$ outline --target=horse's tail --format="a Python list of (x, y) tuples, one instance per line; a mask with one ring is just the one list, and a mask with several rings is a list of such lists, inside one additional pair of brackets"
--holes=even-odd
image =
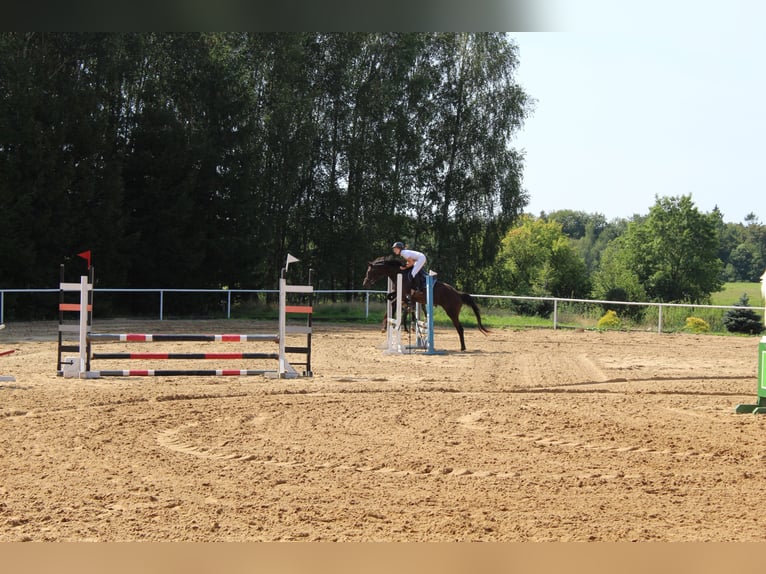
[(481, 318), (481, 314), (478, 306), (472, 296), (468, 293), (464, 292), (460, 292), (460, 296), (463, 302), (471, 307), (476, 317), (477, 321), (478, 329), (485, 335), (489, 333), (489, 330), (485, 328), (482, 324)]

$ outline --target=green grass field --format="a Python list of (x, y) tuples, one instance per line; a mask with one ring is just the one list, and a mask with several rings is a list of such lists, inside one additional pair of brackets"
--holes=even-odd
[(749, 297), (749, 302), (750, 306), (764, 306), (764, 301), (761, 292), (761, 285), (757, 282), (730, 282), (725, 284), (723, 289), (717, 293), (713, 293), (711, 297), (711, 304), (716, 305), (736, 305), (743, 293), (747, 293)]

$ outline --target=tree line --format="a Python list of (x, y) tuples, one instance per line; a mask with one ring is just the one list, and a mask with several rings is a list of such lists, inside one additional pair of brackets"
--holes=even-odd
[(508, 34), (469, 33), (0, 33), (0, 254), (0, 288), (38, 288), (56, 286), (61, 262), (82, 270), (76, 253), (91, 250), (99, 287), (273, 289), (288, 252), (302, 260), (290, 270), (298, 281), (312, 267), (318, 289), (360, 289), (367, 261), (390, 251), (396, 239), (425, 252), (440, 277), (469, 292), (643, 301), (705, 302), (726, 280), (756, 281), (766, 266), (766, 228), (753, 213), (744, 224), (725, 223), (721, 212), (700, 213), (689, 196), (659, 198), (648, 214), (610, 221), (602, 215), (565, 210), (534, 216), (524, 213), (529, 194), (523, 187), (523, 153), (511, 144), (535, 104), (515, 79), (519, 51)]
[(493, 33), (108, 33), (1, 33), (0, 38), (0, 203), (4, 215), (0, 238), (0, 288), (34, 288), (56, 285), (61, 262), (77, 262), (75, 254), (90, 249), (100, 286), (273, 289), (288, 252), (301, 259), (296, 274), (313, 267), (318, 288), (359, 289), (368, 260), (388, 252), (396, 239), (426, 252), (443, 275), (472, 288), (472, 278), (495, 260), (500, 241), (528, 202), (521, 185), (522, 155), (509, 144), (531, 109), (531, 99), (516, 82), (517, 47), (508, 35)]
[[(601, 214), (567, 210), (523, 216), (504, 238), (492, 275), (494, 288), (525, 295), (641, 302), (669, 302), (703, 304), (728, 281), (757, 282), (766, 268), (766, 227), (752, 211), (742, 223), (726, 223), (718, 207), (708, 213), (699, 212), (690, 194), (674, 197), (658, 197), (647, 214), (609, 221)], [(539, 303), (533, 310), (545, 312), (548, 307)]]

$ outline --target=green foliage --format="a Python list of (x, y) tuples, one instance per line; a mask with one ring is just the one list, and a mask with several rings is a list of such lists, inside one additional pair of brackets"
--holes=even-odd
[(718, 248), (715, 215), (702, 215), (694, 205), (689, 195), (672, 198), (658, 198), (646, 219), (631, 221), (626, 232), (615, 246), (610, 274), (601, 281), (598, 289), (603, 292), (612, 287), (622, 287), (627, 291), (635, 291), (639, 286), (651, 301), (702, 303), (709, 299), (711, 293), (719, 290), (722, 284), (720, 276), (723, 266), (717, 255)]
[(591, 215), (581, 211), (567, 210), (558, 210), (548, 214), (543, 218), (549, 221), (554, 221), (560, 223), (564, 235), (574, 240), (580, 239), (584, 237), (588, 231), (589, 226), (594, 233), (599, 234), (606, 226), (606, 221), (603, 215), (597, 214)]
[(694, 333), (706, 333), (710, 331), (710, 325), (703, 319), (696, 317), (687, 317), (685, 322), (684, 331)]
[(755, 306), (763, 307), (766, 303), (763, 299), (761, 291), (761, 284), (758, 282), (726, 282), (720, 291), (716, 292), (711, 295), (711, 304), (716, 305), (737, 305), (744, 293), (748, 298)]
[(588, 276), (584, 261), (578, 255), (568, 239), (563, 234), (561, 224), (554, 221), (548, 222), (525, 215), (519, 225), (508, 232), (502, 242), (499, 257), (501, 287), (519, 295), (550, 296), (576, 298), (585, 296), (589, 290)]
[[(515, 42), (501, 33), (0, 33), (0, 202), (4, 215), (0, 240), (0, 288), (54, 286), (62, 261), (79, 273), (77, 252), (92, 249), (99, 286), (273, 288), (288, 251), (301, 258), (300, 274), (313, 267), (316, 285), (326, 288), (358, 289), (367, 260), (388, 252), (395, 238), (424, 251), (440, 277), (468, 291), (636, 301), (651, 300), (704, 302), (725, 280), (757, 281), (766, 266), (766, 228), (753, 213), (742, 223), (724, 223), (722, 213), (700, 214), (688, 197), (658, 199), (646, 217), (607, 222), (603, 215), (571, 210), (554, 211), (507, 239), (529, 199), (522, 186), (523, 154), (510, 145), (535, 103), (514, 80), (520, 59)], [(545, 317), (553, 310), (549, 301), (519, 304)], [(637, 320), (648, 310), (632, 306), (617, 309), (623, 319)]]
[(758, 334), (764, 331), (764, 327), (761, 316), (756, 313), (749, 306), (749, 297), (744, 293), (737, 304), (742, 309), (729, 309), (724, 315), (723, 321), (726, 328), (729, 332), (750, 334), (751, 335)]
[(599, 329), (605, 330), (608, 329), (619, 329), (622, 325), (622, 323), (616, 312), (613, 310), (609, 310), (598, 320), (597, 327)]
[(21, 288), (55, 284), (60, 262), (79, 262), (73, 254), (90, 248), (101, 286), (273, 288), (288, 252), (300, 257), (302, 269), (314, 268), (316, 284), (328, 288), (359, 288), (367, 260), (390, 251), (392, 240), (401, 239), (426, 252), (440, 276), (469, 289), (488, 278), (502, 238), (528, 202), (521, 185), (522, 157), (510, 144), (533, 104), (514, 78), (519, 61), (516, 44), (503, 33), (0, 33), (0, 196), (4, 227), (0, 239), (0, 286)]
[[(600, 266), (593, 276), (593, 285), (592, 294), (595, 299), (609, 301), (620, 301), (641, 302), (647, 300), (646, 292), (632, 266), (625, 248), (623, 238), (617, 238), (608, 244), (601, 255)], [(618, 306), (611, 303), (603, 305), (604, 309), (616, 308), (625, 316), (635, 321), (640, 319), (646, 309), (639, 306), (625, 305)]]

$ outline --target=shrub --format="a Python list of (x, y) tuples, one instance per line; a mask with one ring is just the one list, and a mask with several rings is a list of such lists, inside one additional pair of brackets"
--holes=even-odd
[(538, 316), (543, 318), (547, 318), (551, 316), (553, 312), (553, 302), (546, 300), (541, 301), (537, 300), (514, 300), (511, 305), (512, 310), (519, 315), (528, 316)]
[(730, 332), (750, 334), (752, 335), (761, 333), (764, 329), (761, 317), (751, 309), (749, 307), (749, 296), (744, 292), (736, 306), (744, 308), (733, 309), (729, 309), (724, 315), (723, 321), (726, 329)]
[[(620, 305), (612, 303), (601, 304), (606, 312), (611, 307), (615, 312), (619, 311), (622, 316), (626, 317), (635, 322), (639, 322), (644, 318), (645, 309), (638, 305)], [(630, 293), (625, 289), (621, 287), (612, 287), (604, 294), (603, 299), (610, 301), (634, 301), (638, 299), (632, 298)]]
[(687, 317), (686, 320), (684, 330), (685, 331), (693, 333), (706, 333), (710, 331), (710, 327), (708, 323), (703, 319), (696, 317)]
[(614, 310), (609, 310), (598, 320), (597, 327), (600, 329), (619, 329), (621, 326), (621, 321)]

